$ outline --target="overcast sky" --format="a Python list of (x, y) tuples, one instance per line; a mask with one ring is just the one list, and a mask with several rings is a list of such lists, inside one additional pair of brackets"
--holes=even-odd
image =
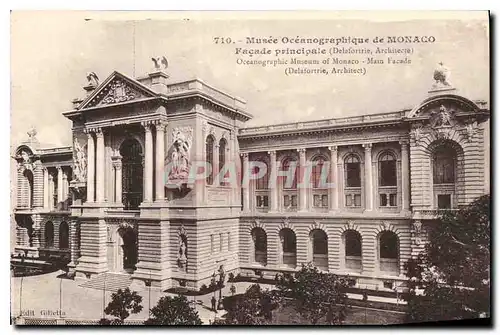
[[(26, 132), (33, 124), (37, 129), (40, 142), (55, 145), (69, 145), (71, 141), (71, 123), (60, 114), (71, 109), (71, 100), (85, 95), (82, 88), (86, 83), (86, 73), (94, 70), (103, 81), (114, 70), (136, 77), (146, 74), (152, 67), (151, 57), (165, 55), (169, 62), (170, 81), (197, 76), (214, 86), (246, 99), (248, 110), (255, 117), (247, 125), (256, 125), (393, 111), (413, 106), (423, 99), (433, 82), (432, 75), (437, 63), (441, 61), (451, 70), (451, 82), (465, 96), (472, 99), (487, 99), (489, 95), (489, 58), (487, 21), (467, 18), (448, 20), (438, 17), (432, 20), (410, 20), (402, 15), (393, 15), (390, 23), (379, 17), (375, 20), (357, 19), (344, 20), (337, 15), (323, 13), (319, 19), (287, 13), (276, 14), (276, 20), (266, 17), (247, 19), (228, 14), (223, 18), (213, 19), (198, 14), (186, 13), (167, 18), (157, 14), (146, 13), (134, 16), (68, 12), (50, 13), (13, 12), (12, 16), (11, 73), (11, 105), (12, 141), (14, 145), (27, 137)], [(233, 46), (214, 45), (213, 38), (221, 35), (243, 40), (246, 36), (270, 36), (353, 36), (366, 37), (404, 35), (435, 35), (436, 43), (426, 45), (414, 45), (415, 53), (411, 57), (412, 65), (370, 67), (366, 76), (285, 76), (282, 68), (237, 65)]]

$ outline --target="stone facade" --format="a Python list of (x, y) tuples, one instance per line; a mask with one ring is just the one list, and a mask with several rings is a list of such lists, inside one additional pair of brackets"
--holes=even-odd
[[(220, 271), (272, 278), (279, 272), (296, 270), (303, 263), (312, 262), (323, 270), (350, 276), (358, 286), (383, 289), (405, 282), (403, 263), (422, 249), (427, 225), (432, 225), (440, 209), (457, 209), (489, 191), (489, 164), (485, 164), (489, 134), (489, 106), (483, 101), (474, 102), (460, 96), (453, 87), (433, 88), (427, 99), (413, 109), (343, 118), (245, 128), (244, 123), (252, 117), (245, 110), (245, 102), (196, 79), (183, 82), (171, 82), (167, 74), (160, 70), (135, 80), (115, 71), (100, 85), (88, 84), (86, 98), (73, 101), (74, 109), (62, 114), (73, 122), (73, 146), (47, 149), (40, 146), (33, 131), (29, 131), (29, 140), (19, 146), (13, 156), (17, 162), (15, 224), (17, 235), (15, 253), (65, 257), (77, 277), (88, 278), (107, 271), (130, 273), (134, 286), (149, 283), (158, 290), (180, 285), (198, 289)], [(270, 180), (276, 180), (275, 186), (250, 178), (256, 161), (266, 165)], [(217, 177), (220, 167), (233, 165), (238, 182), (226, 182)], [(201, 178), (193, 178), (207, 161), (216, 171)], [(325, 188), (317, 183), (320, 173), (331, 185)], [(290, 166), (297, 166), (297, 176), (286, 174)], [(312, 170), (313, 182), (303, 180)]]

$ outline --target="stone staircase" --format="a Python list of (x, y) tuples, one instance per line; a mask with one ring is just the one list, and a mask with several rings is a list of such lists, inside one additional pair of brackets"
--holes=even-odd
[(107, 272), (99, 275), (94, 278), (78, 286), (82, 287), (103, 290), (115, 292), (119, 289), (124, 289), (130, 286), (132, 282), (131, 275), (122, 273), (111, 273)]

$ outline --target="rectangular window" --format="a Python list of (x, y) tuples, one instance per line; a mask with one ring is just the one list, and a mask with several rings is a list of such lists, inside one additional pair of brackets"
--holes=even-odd
[(291, 201), (292, 207), (297, 207), (297, 197), (296, 195), (292, 195), (291, 197)]
[(451, 209), (451, 195), (449, 194), (440, 194), (442, 195), (438, 195), (438, 208), (441, 209)]
[(397, 180), (396, 161), (394, 160), (384, 160), (386, 161), (381, 161), (379, 162), (380, 166), (380, 170), (379, 168), (380, 174), (379, 173), (380, 178), (379, 180), (380, 182), (380, 186), (396, 186), (397, 184)]
[(214, 236), (212, 235), (210, 235), (210, 253), (213, 253), (214, 251)]
[(219, 243), (220, 244), (219, 247), (219, 251), (222, 252), (223, 250), (223, 235), (221, 232), (219, 235), (220, 240)]
[(229, 231), (227, 234), (227, 246), (229, 252), (231, 249), (231, 236)]
[(357, 207), (361, 207), (361, 194), (355, 194), (354, 199), (354, 206)]
[(395, 194), (390, 194), (389, 202), (390, 206), (397, 206), (397, 195)]
[(395, 284), (391, 281), (384, 281), (383, 284), (384, 288), (391, 289), (393, 289), (394, 285)]
[(289, 207), (290, 205), (290, 197), (287, 195), (285, 195), (284, 198), (284, 207)]
[(321, 203), (320, 202), (320, 195), (315, 195), (313, 196), (314, 200), (313, 203), (314, 207), (320, 207)]
[(268, 200), (268, 196), (256, 196), (256, 204), (258, 208), (261, 208), (268, 207), (269, 203)]
[(347, 163), (345, 164), (346, 170), (346, 186), (349, 187), (360, 187), (361, 185), (360, 170), (360, 165), (357, 161), (356, 163)]
[(328, 195), (322, 195), (322, 207), (328, 207)]
[(387, 206), (387, 195), (385, 194), (380, 194), (380, 206), (384, 207)]

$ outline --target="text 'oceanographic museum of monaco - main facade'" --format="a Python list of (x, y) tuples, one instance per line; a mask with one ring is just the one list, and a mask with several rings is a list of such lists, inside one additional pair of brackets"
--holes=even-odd
[[(196, 79), (173, 83), (163, 69), (157, 69), (145, 77), (133, 79), (115, 71), (101, 83), (90, 75), (86, 98), (73, 100), (74, 109), (62, 114), (72, 122), (73, 144), (66, 147), (44, 148), (38, 141), (34, 130), (28, 132), (29, 138), (15, 149), (13, 155), (16, 162), (14, 224), (16, 235), (14, 255), (43, 260), (66, 259), (76, 278), (95, 280), (103, 274), (128, 277), (132, 285), (146, 285), (163, 289), (180, 286), (196, 290), (210, 283), (213, 274), (222, 271), (249, 277), (275, 278), (276, 273), (294, 271), (310, 261), (321, 270), (351, 276), (356, 286), (382, 290), (396, 287), (405, 282), (404, 262), (424, 249), (427, 228), (433, 224), (440, 211), (457, 209), (489, 191), (489, 102), (472, 101), (458, 94), (439, 70), (427, 98), (411, 109), (359, 116), (253, 127), (244, 127), (251, 115), (245, 111), (245, 102)], [(217, 167), (235, 165), (238, 182), (228, 182), (216, 177)], [(192, 180), (190, 173), (202, 166), (205, 161), (215, 168), (204, 177)], [(310, 172), (309, 187), (300, 187), (306, 170)], [(324, 177), (329, 187), (317, 181)], [(241, 182), (245, 174), (249, 183)], [(251, 175), (263, 175), (255, 180)]]

